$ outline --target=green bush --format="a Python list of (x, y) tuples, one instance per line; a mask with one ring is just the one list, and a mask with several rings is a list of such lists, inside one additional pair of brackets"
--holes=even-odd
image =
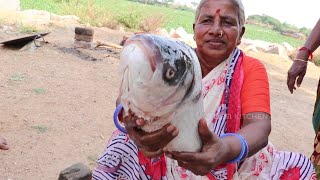
[(316, 66), (320, 66), (320, 54), (319, 54), (315, 56), (314, 56), (312, 61), (312, 63), (313, 61)]
[(125, 26), (126, 28), (134, 30), (138, 30), (139, 28), (140, 23), (142, 20), (142, 16), (141, 12), (132, 10), (133, 11), (127, 11), (123, 13), (118, 15), (117, 18), (118, 22)]
[(153, 32), (157, 30), (157, 29), (162, 27), (165, 22), (165, 20), (164, 15), (160, 14), (157, 14), (153, 15), (149, 16), (151, 17), (145, 18), (139, 23), (139, 30), (141, 30), (147, 32)]

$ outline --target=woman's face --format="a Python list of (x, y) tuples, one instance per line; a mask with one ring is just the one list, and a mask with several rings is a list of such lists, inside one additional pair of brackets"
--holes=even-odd
[(240, 44), (241, 37), (244, 32), (244, 28), (241, 28), (239, 24), (238, 12), (238, 8), (229, 0), (207, 0), (202, 6), (199, 12), (199, 16), (196, 21), (193, 27), (194, 29), (194, 36), (197, 46), (197, 51), (200, 57), (207, 61), (221, 61), (228, 58), (237, 45)]

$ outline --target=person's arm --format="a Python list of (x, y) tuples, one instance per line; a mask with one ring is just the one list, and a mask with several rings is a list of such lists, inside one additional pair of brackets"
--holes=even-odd
[[(221, 139), (215, 134), (210, 131), (207, 126), (205, 120), (200, 120), (198, 129), (199, 133), (203, 146), (200, 152), (166, 152), (167, 156), (178, 161), (178, 165), (193, 172), (194, 174), (203, 176), (208, 174), (212, 170), (221, 164), (227, 163), (233, 160), (238, 157), (241, 151), (242, 147), (239, 138), (232, 136), (228, 136)], [(271, 128), (270, 114), (259, 112), (248, 113), (246, 117), (245, 115), (244, 123), (241, 129), (237, 133), (242, 135), (245, 139), (249, 147), (249, 153), (248, 157), (254, 154), (260, 150), (268, 144), (268, 138)]]
[(260, 112), (253, 112), (245, 115), (243, 119), (243, 125), (242, 127), (237, 133), (241, 134), (246, 140), (248, 144), (249, 148), (249, 158), (252, 154), (253, 155), (263, 148), (268, 144), (268, 137), (271, 131), (271, 117), (268, 113)]
[[(288, 88), (291, 93), (296, 89), (295, 84), (299, 87), (300, 87), (307, 70), (307, 64), (309, 57), (310, 59), (310, 53), (311, 51), (312, 54), (320, 45), (320, 18), (312, 30), (310, 34), (305, 42), (303, 46), (305, 49), (303, 49), (299, 50), (291, 67), (288, 72), (287, 80), (287, 84)], [(307, 51), (306, 49), (310, 50), (310, 52)]]
[(238, 133), (242, 134), (247, 141), (249, 146), (249, 155), (253, 155), (268, 144), (268, 137), (271, 131), (270, 93), (268, 77), (267, 72), (263, 64), (259, 61), (255, 59), (247, 56), (243, 63), (244, 76), (244, 80), (243, 85), (241, 92), (241, 99), (242, 119), (243, 125)]
[[(312, 30), (310, 34), (304, 44), (303, 47), (305, 47), (311, 51), (312, 52), (313, 52), (319, 47), (320, 43), (320, 18)], [(309, 55), (308, 51), (304, 50), (300, 50), (297, 55), (296, 58), (298, 59), (302, 59), (307, 61), (309, 57)]]
[[(248, 157), (256, 153), (267, 145), (268, 141), (268, 137), (271, 131), (270, 102), (270, 97), (269, 86), (266, 69), (264, 67), (262, 63), (252, 58), (247, 57), (245, 62), (243, 62), (244, 66), (244, 80), (241, 92), (242, 125), (240, 130), (235, 133), (242, 135), (248, 145)], [(187, 169), (198, 175), (206, 175), (213, 169), (220, 164), (227, 163), (235, 159), (239, 156), (242, 149), (242, 145), (240, 139), (235, 136), (228, 136), (221, 139), (217, 135), (210, 132), (204, 120), (200, 120), (198, 131), (203, 145), (201, 152), (167, 152), (166, 155), (178, 161), (179, 166)]]

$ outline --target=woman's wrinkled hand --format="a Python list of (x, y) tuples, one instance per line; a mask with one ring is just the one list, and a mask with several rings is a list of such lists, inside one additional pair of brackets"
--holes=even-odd
[(133, 140), (138, 147), (143, 153), (146, 157), (151, 158), (153, 158), (161, 156), (164, 152), (163, 153), (163, 148), (173, 139), (177, 136), (179, 131), (173, 125), (169, 124), (166, 125), (160, 129), (156, 131), (152, 132), (146, 132), (141, 129), (145, 124), (145, 120), (141, 118), (139, 118), (133, 115), (129, 115), (125, 117), (124, 116), (123, 120), (126, 130), (131, 140)]
[(228, 145), (221, 140), (216, 134), (212, 134), (208, 128), (206, 122), (202, 119), (199, 123), (198, 129), (199, 133), (202, 143), (202, 148), (200, 152), (166, 152), (167, 156), (178, 161), (178, 165), (183, 168), (187, 169), (193, 172), (194, 174), (203, 176), (206, 175), (217, 166), (224, 162), (227, 156), (229, 150)]
[(296, 83), (297, 87), (301, 87), (300, 86), (306, 73), (307, 69), (307, 62), (298, 61), (294, 61), (291, 67), (288, 72), (287, 80), (287, 84), (288, 88), (292, 95), (294, 89), (295, 91), (296, 89), (295, 85)]

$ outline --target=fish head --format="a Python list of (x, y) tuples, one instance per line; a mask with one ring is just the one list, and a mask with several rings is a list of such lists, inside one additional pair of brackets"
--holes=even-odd
[[(120, 75), (121, 79), (120, 96), (120, 100), (124, 108), (125, 112), (131, 111), (138, 116), (148, 120), (152, 120), (171, 113), (183, 102), (187, 99), (193, 89), (195, 77), (195, 71), (194, 66), (197, 61), (197, 57), (193, 49), (189, 46), (179, 41), (175, 41), (164, 37), (148, 34), (140, 34), (132, 37), (127, 40), (120, 55)], [(201, 75), (198, 75), (198, 81), (201, 81)]]

